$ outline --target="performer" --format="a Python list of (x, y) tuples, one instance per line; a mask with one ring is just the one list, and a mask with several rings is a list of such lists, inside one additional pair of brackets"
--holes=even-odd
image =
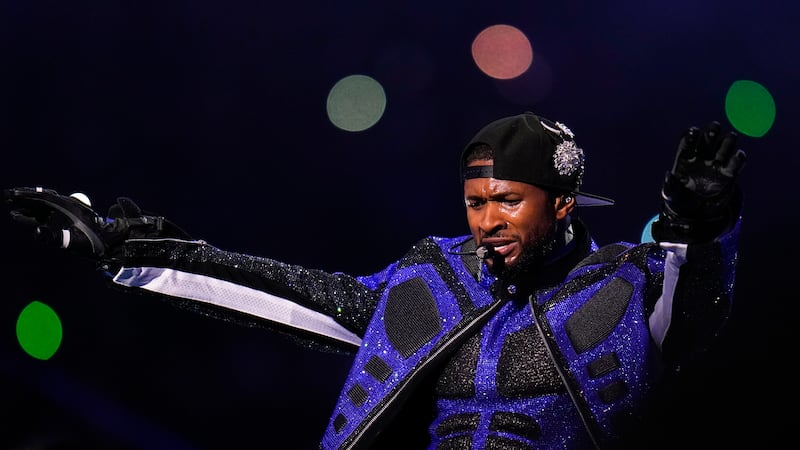
[(661, 215), (651, 228), (655, 242), (639, 244), (620, 242), (599, 247), (575, 208), (612, 205), (614, 200), (583, 192), (584, 152), (569, 127), (529, 112), (495, 120), (479, 130), (461, 153), (461, 174), (469, 233), (458, 237), (430, 236), (415, 243), (404, 256), (375, 274), (359, 276), (310, 269), (267, 258), (222, 250), (192, 237), (163, 216), (142, 211), (130, 198), (120, 197), (103, 218), (79, 197), (65, 196), (47, 188), (13, 188), (5, 191), (12, 218), (33, 228), (40, 239), (96, 261), (112, 286), (132, 292), (153, 294), (188, 309), (246, 324), (265, 326), (319, 349), (354, 352), (354, 361), (320, 444), (321, 448), (429, 448), (433, 449), (602, 448), (623, 446), (630, 430), (642, 417), (663, 376), (704, 354), (731, 312), (742, 199), (737, 180), (746, 159), (733, 132), (723, 133), (718, 122), (688, 129), (679, 140), (676, 158), (663, 183)]

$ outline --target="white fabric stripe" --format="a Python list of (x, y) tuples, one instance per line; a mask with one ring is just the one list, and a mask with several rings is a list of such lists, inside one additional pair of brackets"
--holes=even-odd
[(686, 258), (687, 244), (681, 243), (672, 243), (664, 242), (659, 245), (668, 252), (665, 261), (663, 286), (662, 293), (655, 305), (654, 311), (648, 319), (651, 335), (655, 341), (660, 350), (671, 322), (673, 301), (676, 287), (678, 280), (680, 267), (686, 262)]
[(115, 283), (126, 286), (140, 288), (154, 292), (210, 304), (241, 312), (342, 341), (360, 347), (361, 340), (358, 336), (337, 323), (330, 317), (299, 305), (286, 299), (244, 286), (210, 277), (166, 268), (154, 268), (150, 267), (134, 268), (123, 267), (113, 279)]

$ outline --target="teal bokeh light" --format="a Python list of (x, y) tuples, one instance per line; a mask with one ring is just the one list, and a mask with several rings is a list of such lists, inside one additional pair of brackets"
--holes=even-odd
[(651, 227), (654, 222), (658, 219), (659, 215), (657, 213), (647, 222), (643, 228), (641, 235), (640, 242), (642, 243), (655, 242), (651, 232)]

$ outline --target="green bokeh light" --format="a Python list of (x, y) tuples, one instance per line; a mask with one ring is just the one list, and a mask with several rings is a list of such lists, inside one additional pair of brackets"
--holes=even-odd
[(62, 328), (60, 319), (53, 309), (40, 301), (33, 301), (22, 310), (17, 320), (16, 329), (17, 338), (23, 350), (31, 356), (38, 359), (47, 360), (53, 356), (60, 346), (62, 338)]
[(773, 97), (765, 87), (755, 81), (747, 80), (738, 80), (732, 84), (727, 93), (725, 101), (725, 110), (729, 121), (740, 133), (753, 137), (763, 137), (773, 125), (776, 114), (776, 107)]
[(657, 214), (650, 218), (649, 220), (645, 225), (642, 231), (640, 242), (642, 243), (655, 242), (651, 232), (651, 227), (654, 222), (658, 219), (659, 215)]
[(337, 82), (330, 91), (327, 100), (327, 113), (330, 121), (337, 127), (344, 130), (354, 132), (363, 131), (373, 126), (383, 115), (386, 105), (386, 96), (383, 88), (375, 79), (364, 75), (350, 75)]

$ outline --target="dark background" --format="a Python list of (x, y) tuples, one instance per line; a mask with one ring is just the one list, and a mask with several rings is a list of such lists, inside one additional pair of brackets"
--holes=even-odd
[[(727, 126), (723, 101), (732, 81), (754, 79), (769, 89), (778, 105), (774, 126), (763, 138), (741, 138), (749, 160), (741, 181), (745, 198), (735, 312), (719, 346), (664, 415), (667, 423), (656, 431), (679, 443), (770, 447), (791, 437), (793, 398), (794, 334), (797, 234), (798, 9), (792, 2), (752, 1), (591, 2), (479, 1), (342, 2), (190, 1), (0, 1), (0, 186), (45, 186), (63, 193), (86, 192), (101, 213), (120, 195), (129, 196), (146, 209), (162, 213), (194, 235), (224, 249), (265, 256), (305, 266), (360, 275), (380, 271), (422, 236), (467, 233), (456, 163), (460, 149), (481, 125), (501, 116), (531, 110), (568, 124), (587, 153), (586, 190), (617, 199), (614, 207), (580, 211), (598, 242), (638, 241), (644, 224), (658, 211), (660, 182), (673, 157), (678, 137), (685, 127), (717, 119)], [(5, 218), (0, 223), (3, 295), (0, 299), (0, 449), (142, 449), (315, 448), (349, 367), (350, 358), (303, 349), (273, 334), (193, 315), (152, 299), (123, 295), (107, 288), (90, 263), (33, 247), (29, 238)], [(500, 23), (515, 25), (530, 37), (537, 58), (550, 68), (549, 89), (513, 96), (517, 85), (488, 78), (473, 65), (470, 43), (483, 28)], [(326, 118), (325, 102), (329, 89), (342, 77), (358, 73), (372, 76), (383, 85), (388, 99), (385, 115), (373, 128), (357, 134), (338, 130)], [(64, 326), (63, 344), (52, 360), (38, 361), (21, 351), (14, 332), (18, 312), (33, 299), (54, 307)]]

